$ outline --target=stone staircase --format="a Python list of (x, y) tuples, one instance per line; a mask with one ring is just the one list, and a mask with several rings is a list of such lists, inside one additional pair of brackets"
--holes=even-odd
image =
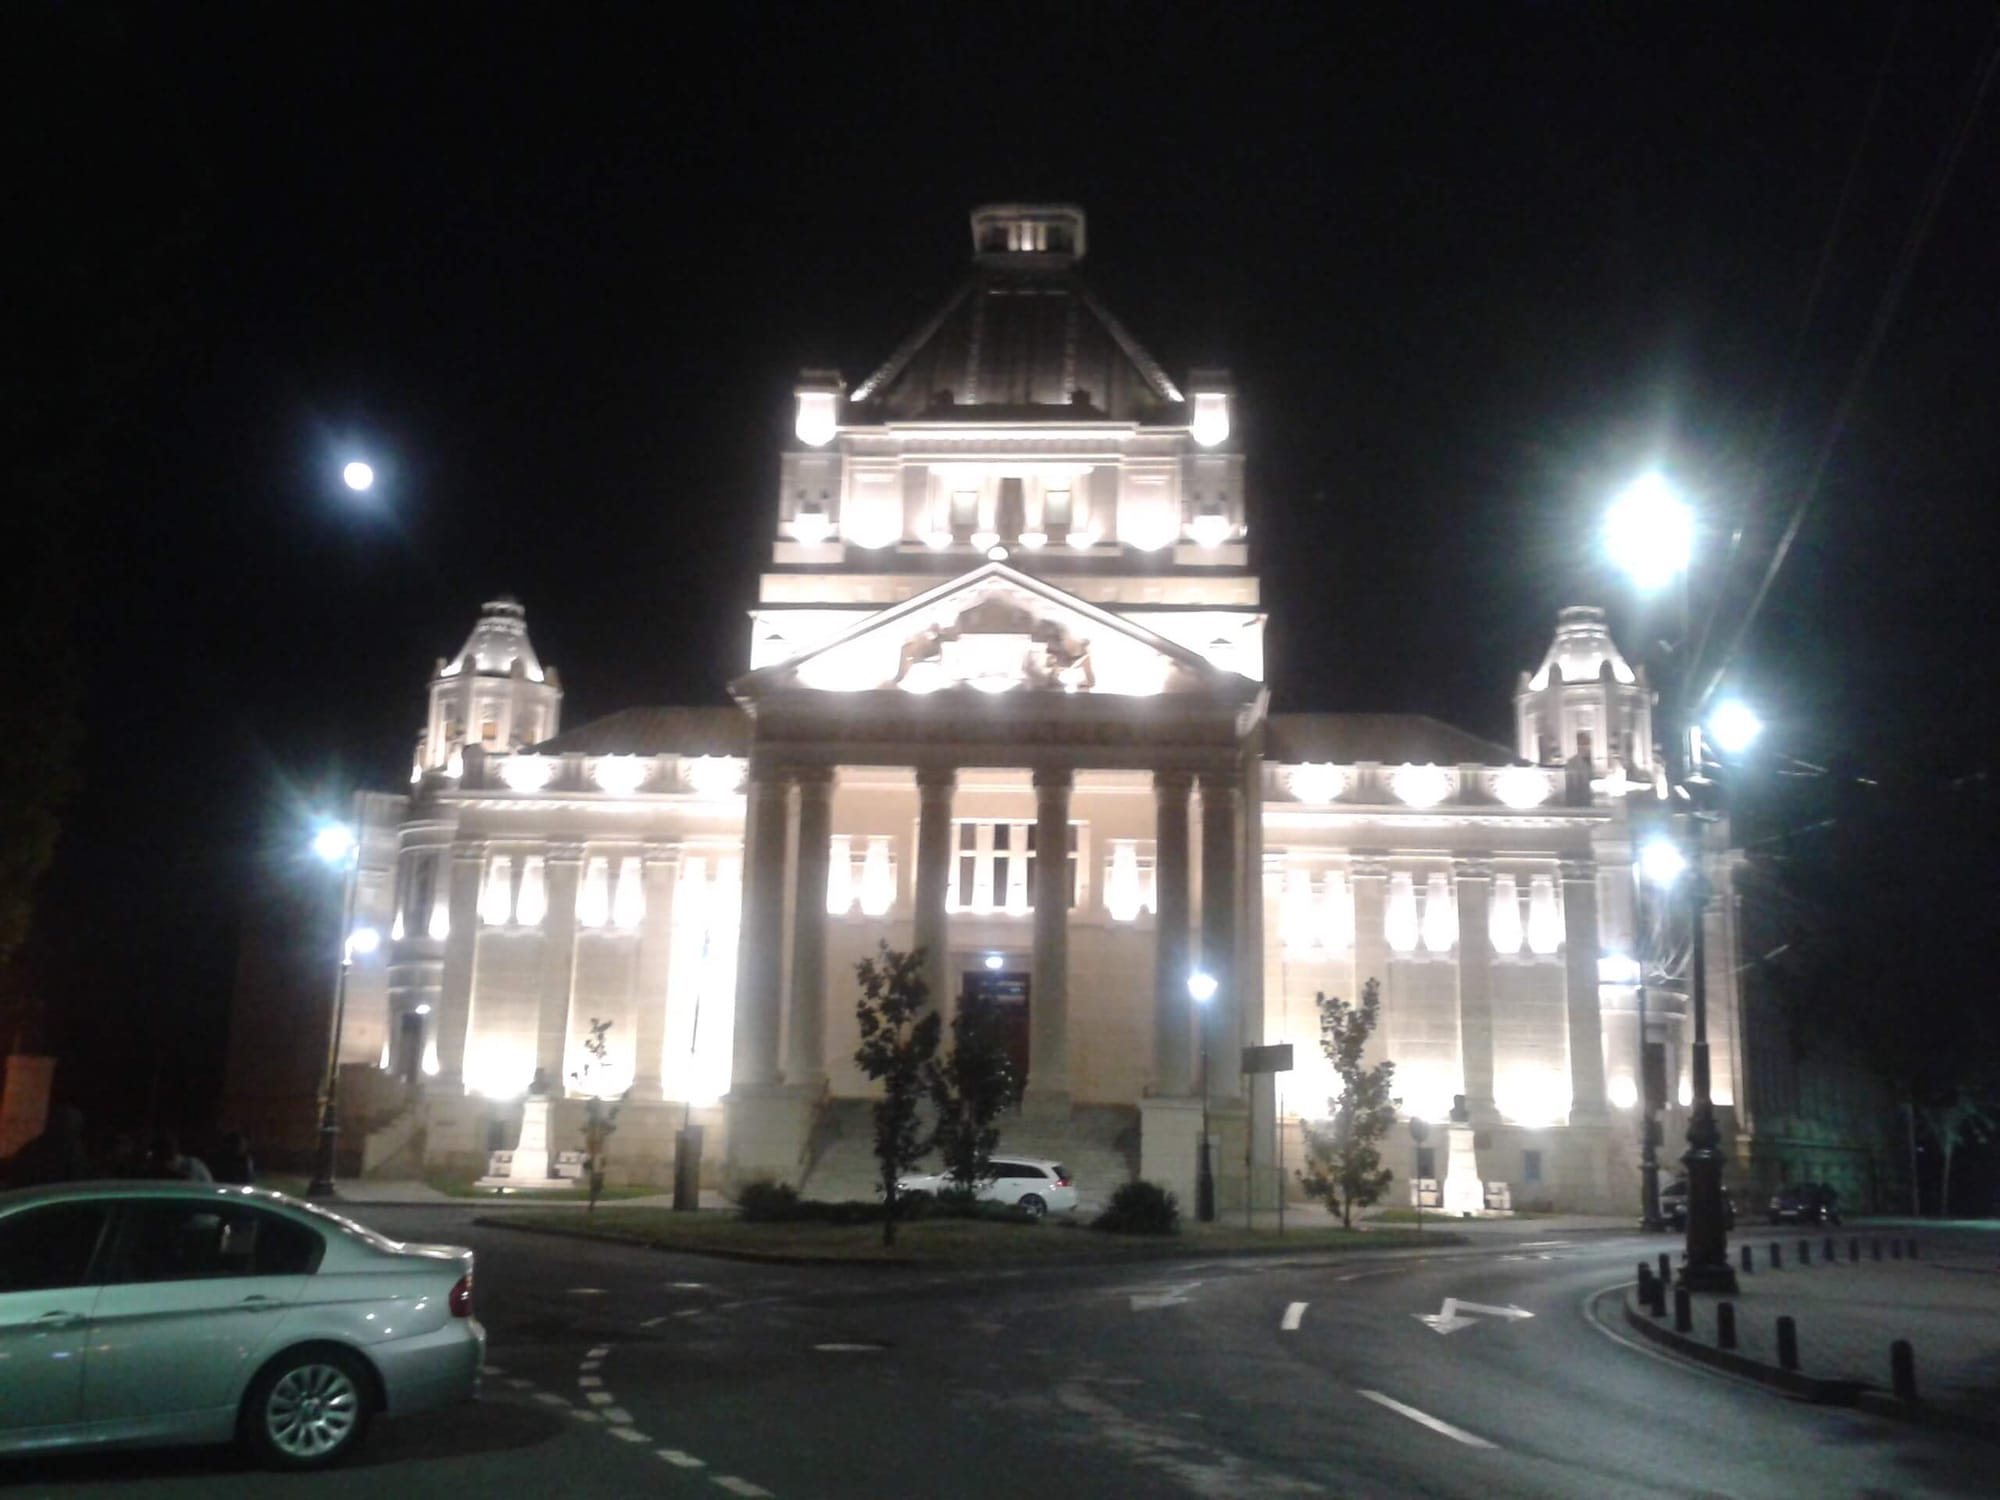
[[(1139, 1112), (1135, 1106), (1078, 1105), (1063, 1113), (1012, 1112), (1002, 1118), (998, 1154), (1057, 1160), (1072, 1171), (1079, 1194), (1078, 1218), (1092, 1217), (1105, 1206), (1115, 1189), (1136, 1176), (1139, 1148)], [(832, 1201), (876, 1198), (877, 1169), (873, 1151), (872, 1101), (864, 1099), (829, 1099), (822, 1109), (813, 1130), (800, 1188), (802, 1195)], [(934, 1158), (920, 1170), (936, 1170)]]

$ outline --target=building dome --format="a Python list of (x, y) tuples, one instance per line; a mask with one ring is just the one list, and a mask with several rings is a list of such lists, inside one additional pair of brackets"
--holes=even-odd
[(469, 669), (482, 676), (512, 676), (517, 662), (521, 663), (521, 674), (536, 684), (545, 680), (544, 670), (529, 640), (525, 623), (525, 609), (517, 599), (505, 595), (482, 604), (482, 615), (458, 655), (450, 661), (439, 675), (451, 678)]
[(1650, 777), (1654, 763), (1651, 719), (1652, 693), (1644, 672), (1629, 665), (1611, 636), (1605, 610), (1590, 606), (1572, 606), (1560, 610), (1555, 633), (1538, 669), (1532, 674), (1522, 673), (1515, 696), (1518, 752), (1523, 759), (1542, 764), (1567, 764), (1581, 757), (1598, 777), (1609, 777), (1615, 772), (1642, 779)]
[(439, 657), (430, 685), (428, 718), (419, 740), (412, 770), (413, 782), (429, 771), (458, 776), (466, 746), (502, 753), (553, 737), (560, 729), (561, 686), (554, 668), (544, 668), (528, 637), (524, 607), (516, 598), (504, 595), (482, 604), (481, 616), (457, 656), (448, 661)]

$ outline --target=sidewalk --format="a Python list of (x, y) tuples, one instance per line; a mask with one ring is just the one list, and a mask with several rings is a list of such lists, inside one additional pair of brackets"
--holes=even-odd
[[(2000, 1273), (1991, 1247), (1936, 1241), (1904, 1226), (1834, 1229), (1835, 1260), (1826, 1259), (1827, 1231), (1771, 1230), (1739, 1238), (1754, 1250), (1754, 1272), (1738, 1270), (1739, 1292), (1734, 1297), (1694, 1296), (1690, 1332), (1676, 1334), (1671, 1291), (1665, 1318), (1654, 1319), (1626, 1292), (1627, 1322), (1677, 1352), (1819, 1400), (1853, 1402), (1898, 1416), (1941, 1418), (2000, 1436)], [(1917, 1404), (1913, 1407), (1892, 1398), (1891, 1344), (1899, 1339), (1914, 1346)], [(1777, 1321), (1781, 1315), (1794, 1320), (1800, 1380), (1788, 1380), (1779, 1368)], [(1718, 1352), (1717, 1306), (1726, 1301), (1735, 1307), (1737, 1362)], [(1770, 1246), (1781, 1250), (1781, 1268), (1771, 1269)], [(1799, 1261), (1800, 1244), (1810, 1245), (1810, 1264)], [(1908, 1258), (1907, 1244), (1915, 1238), (1920, 1258)], [(1892, 1244), (1905, 1247), (1905, 1259), (1893, 1259)], [(1884, 1259), (1872, 1258), (1878, 1242)]]

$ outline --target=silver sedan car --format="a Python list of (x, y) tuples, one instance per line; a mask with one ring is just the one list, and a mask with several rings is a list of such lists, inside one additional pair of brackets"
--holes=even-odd
[(241, 1441), (273, 1467), (304, 1469), (331, 1464), (356, 1448), (375, 1414), (403, 1415), (476, 1396), (486, 1334), (472, 1314), (473, 1253), (457, 1246), (398, 1244), (335, 1214), (278, 1193), (237, 1186), (172, 1182), (87, 1182), (0, 1193), (0, 1454), (78, 1447)]

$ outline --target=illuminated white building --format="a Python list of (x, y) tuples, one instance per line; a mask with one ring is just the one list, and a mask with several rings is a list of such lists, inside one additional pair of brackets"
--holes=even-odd
[[(991, 206), (973, 214), (974, 262), (958, 289), (879, 368), (851, 386), (833, 370), (803, 375), (733, 709), (636, 708), (564, 730), (556, 675), (535, 657), (520, 605), (491, 603), (461, 653), (437, 668), (407, 797), (376, 797), (359, 896), (362, 917), (390, 935), (372, 975), (356, 972), (348, 1060), (412, 1080), (418, 1097), (369, 1139), (370, 1168), (475, 1172), (510, 1134), (537, 1073), (556, 1095), (558, 1147), (590, 1093), (628, 1097), (612, 1156), (623, 1176), (665, 1182), (684, 1112), (707, 1124), (711, 1179), (774, 1175), (838, 1197), (867, 1192), (866, 1083), (855, 1069), (854, 966), (880, 943), (925, 949), (933, 995), (947, 1011), (972, 989), (999, 1003), (1029, 1091), (1006, 1136), (1015, 1151), (1062, 1156), (1100, 1193), (1132, 1172), (1169, 1183), (1189, 1202), (1205, 1092), (1225, 1210), (1280, 1180), (1269, 1121), (1327, 1112), (1314, 997), (1382, 981), (1380, 1048), (1396, 1061), (1403, 1112), (1444, 1123), (1461, 1095), (1479, 1180), (1526, 1202), (1623, 1211), (1636, 1203), (1637, 1026), (1631, 817), (1655, 782), (1651, 692), (1592, 609), (1564, 609), (1546, 659), (1519, 680), (1513, 748), (1420, 717), (1271, 712), (1234, 390), (1226, 371), (1165, 372), (1081, 281), (1085, 216), (1069, 206)], [(1738, 1068), (1730, 866), (1719, 854), (1709, 947), (1715, 1098), (1733, 1105)], [(1681, 1001), (1663, 993), (1650, 1010), (1670, 1077), (1687, 1078)], [(1243, 1047), (1292, 1042), (1296, 1072), (1244, 1077)], [(590, 1024), (609, 1020), (607, 1065), (587, 1071)], [(1388, 1147), (1400, 1179), (1420, 1174), (1401, 1131)], [(1219, 981), (1206, 1007), (1189, 1000), (1194, 969)]]

